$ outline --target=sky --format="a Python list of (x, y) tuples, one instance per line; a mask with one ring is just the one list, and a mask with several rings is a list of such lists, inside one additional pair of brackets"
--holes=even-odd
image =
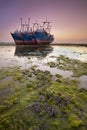
[(73, 43), (78, 42), (83, 43), (83, 42), (87, 43), (87, 0), (0, 0), (0, 42), (13, 42), (13, 40), (10, 34), (10, 32), (14, 32), (16, 29), (20, 29), (20, 17), (22, 17), (24, 22), (26, 22), (28, 17), (32, 18), (31, 19), (31, 25), (36, 20), (39, 22), (43, 22), (46, 18), (51, 22), (52, 27), (51, 32), (54, 36), (55, 40), (53, 41), (59, 43), (61, 42), (64, 43), (68, 42)]

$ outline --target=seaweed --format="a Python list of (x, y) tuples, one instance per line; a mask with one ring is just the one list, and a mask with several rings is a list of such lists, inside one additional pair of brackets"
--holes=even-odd
[(64, 71), (66, 70), (74, 72), (73, 73), (73, 75), (71, 76), (75, 77), (79, 77), (83, 75), (87, 75), (87, 63), (82, 62), (80, 61), (81, 60), (71, 59), (62, 55), (60, 55), (60, 56), (56, 58), (56, 62), (49, 62), (46, 64), (53, 68), (55, 67), (61, 70), (65, 70)]
[[(4, 92), (5, 90), (5, 93), (3, 93), (3, 96), (1, 95), (2, 102), (0, 102), (0, 129), (3, 130), (55, 130), (73, 130), (78, 129), (76, 130), (86, 129), (87, 125), (86, 118), (87, 120), (87, 90), (82, 88), (77, 88), (78, 80), (75, 79), (65, 78), (58, 74), (54, 75), (56, 76), (56, 80), (52, 77), (54, 77), (49, 71), (45, 71), (37, 70), (34, 65), (34, 67), (22, 70), (21, 69), (16, 67), (14, 68), (8, 68), (4, 70), (2, 70), (4, 77), (1, 78), (2, 80), (7, 77), (10, 76), (12, 77), (12, 80), (11, 80), (4, 85), (5, 83), (0, 84), (0, 91), (2, 88)], [(8, 94), (4, 94), (7, 92), (8, 85), (10, 88)], [(63, 60), (67, 61), (70, 59), (66, 58)], [(71, 63), (71, 59), (69, 62)]]

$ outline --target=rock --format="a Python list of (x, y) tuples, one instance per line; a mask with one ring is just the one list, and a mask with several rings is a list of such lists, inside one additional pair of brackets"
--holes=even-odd
[(41, 95), (39, 96), (41, 101), (44, 102), (45, 100), (45, 96), (43, 95)]
[(57, 96), (56, 95), (53, 99), (57, 106), (58, 105), (59, 105), (62, 101), (61, 97)]
[(87, 89), (83, 88), (80, 88), (79, 92), (86, 92), (87, 90)]
[(60, 115), (60, 111), (54, 106), (50, 105), (46, 103), (45, 106), (44, 106), (46, 111), (50, 117), (56, 117), (59, 113)]
[(53, 99), (56, 104), (57, 105), (61, 107), (61, 108), (65, 108), (70, 101), (71, 101), (71, 97), (70, 96), (66, 96), (62, 97), (61, 96), (60, 92), (57, 97), (56, 95)]
[(40, 112), (41, 112), (41, 111), (43, 107), (39, 102), (36, 102), (31, 105), (31, 110), (36, 114)]

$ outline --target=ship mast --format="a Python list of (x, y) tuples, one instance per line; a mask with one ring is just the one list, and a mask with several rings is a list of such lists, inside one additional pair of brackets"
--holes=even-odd
[(20, 18), (21, 24), (21, 33), (23, 30), (23, 26), (22, 21), (22, 17)]
[(28, 18), (27, 30), (28, 31), (29, 31), (30, 25), (30, 18)]
[(36, 20), (34, 24), (33, 22), (33, 32), (37, 30), (38, 28), (39, 30), (39, 25)]
[(30, 28), (30, 18), (28, 18), (28, 25)]
[(51, 26), (50, 25), (51, 22), (48, 22), (47, 18), (46, 17), (46, 21), (43, 22), (43, 30), (49, 33), (50, 33)]

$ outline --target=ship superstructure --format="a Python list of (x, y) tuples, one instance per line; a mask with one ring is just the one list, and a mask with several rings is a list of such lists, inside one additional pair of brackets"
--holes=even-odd
[(47, 21), (47, 20), (42, 23), (40, 26), (39, 22), (38, 24), (36, 20), (35, 24), (34, 22), (31, 28), (30, 23), (30, 18), (28, 18), (28, 23), (25, 23), (25, 25), (22, 21), (22, 17), (20, 20), (21, 20), (21, 29), (16, 31), (13, 33), (11, 33), (12, 36), (17, 46), (18, 45), (33, 45), (37, 44), (35, 45), (40, 44), (51, 44), (49, 43), (53, 42), (54, 38), (53, 35), (50, 34), (51, 26), (50, 27), (50, 22)]

